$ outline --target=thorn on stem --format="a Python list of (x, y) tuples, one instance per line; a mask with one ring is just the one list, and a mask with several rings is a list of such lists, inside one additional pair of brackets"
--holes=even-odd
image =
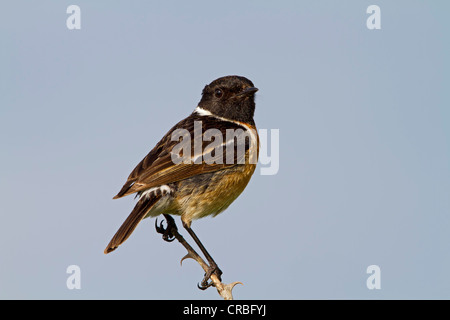
[(188, 253), (181, 259), (180, 264), (182, 267), (182, 264), (185, 259), (190, 259), (188, 258), (195, 260), (195, 258), (190, 254), (192, 253)]

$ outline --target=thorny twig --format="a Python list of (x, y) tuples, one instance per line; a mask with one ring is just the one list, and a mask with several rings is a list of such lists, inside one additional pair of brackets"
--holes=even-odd
[[(206, 272), (208, 271), (209, 267), (202, 258), (187, 242), (181, 234), (180, 235), (177, 228), (174, 222), (172, 226), (172, 230), (170, 230), (171, 234), (183, 245), (188, 252), (185, 256), (181, 259), (180, 264), (186, 259), (191, 258), (197, 262), (204, 270)], [(229, 284), (225, 284), (221, 282), (218, 276), (214, 273), (209, 277), (213, 283), (213, 285), (217, 290), (220, 296), (225, 300), (233, 300), (232, 291), (234, 287), (238, 284), (244, 285), (242, 283), (237, 281)]]

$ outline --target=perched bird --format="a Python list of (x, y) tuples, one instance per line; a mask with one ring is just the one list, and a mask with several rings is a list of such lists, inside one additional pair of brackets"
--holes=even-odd
[[(199, 246), (210, 264), (210, 271), (202, 283), (202, 288), (207, 287), (207, 277), (214, 272), (220, 277), (220, 270), (191, 228), (192, 221), (210, 215), (214, 216), (222, 212), (240, 195), (247, 185), (255, 169), (259, 151), (259, 139), (254, 121), (255, 101), (255, 94), (258, 90), (248, 78), (237, 76), (226, 76), (217, 79), (204, 87), (201, 100), (193, 112), (174, 126), (133, 170), (122, 188), (114, 199), (120, 198), (135, 193), (138, 200), (133, 210), (118, 230), (104, 251), (105, 254), (112, 252), (128, 238), (142, 219), (161, 215), (180, 215), (183, 225)], [(189, 143), (188, 147), (181, 150), (179, 145)]]

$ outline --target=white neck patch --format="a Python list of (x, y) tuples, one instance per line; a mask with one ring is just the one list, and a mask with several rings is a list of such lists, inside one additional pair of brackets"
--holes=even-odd
[(198, 106), (197, 106), (195, 110), (193, 111), (202, 116), (214, 116), (211, 112), (204, 109)]

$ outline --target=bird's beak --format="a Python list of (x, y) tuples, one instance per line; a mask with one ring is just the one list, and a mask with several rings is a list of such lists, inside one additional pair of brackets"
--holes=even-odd
[(236, 96), (248, 96), (257, 92), (259, 89), (255, 87), (250, 87), (245, 89)]

